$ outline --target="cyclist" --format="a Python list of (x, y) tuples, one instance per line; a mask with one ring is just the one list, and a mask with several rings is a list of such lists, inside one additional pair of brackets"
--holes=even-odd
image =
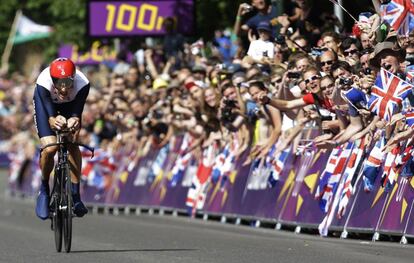
[[(56, 138), (54, 130), (69, 130), (72, 142), (78, 139), (81, 123), (81, 118), (85, 102), (89, 92), (90, 85), (88, 80), (84, 74), (78, 70), (70, 59), (66, 58), (57, 58), (45, 69), (41, 72), (36, 81), (36, 85), (34, 93), (34, 120), (38, 135), (42, 146), (52, 143), (56, 143)], [(45, 148), (40, 157), (40, 166), (42, 173), (42, 180), (36, 206), (36, 215), (43, 220), (49, 218), (49, 201), (50, 197), (49, 180), (50, 174), (54, 167), (54, 157), (58, 149), (57, 146)], [(68, 147), (71, 170), (72, 192), (74, 207), (74, 213), (79, 217), (84, 216), (88, 211), (84, 204), (82, 203), (79, 190), (81, 162), (81, 154), (78, 146), (71, 145)]]

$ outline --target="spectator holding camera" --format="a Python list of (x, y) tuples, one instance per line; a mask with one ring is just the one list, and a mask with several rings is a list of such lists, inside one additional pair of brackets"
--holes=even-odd
[(270, 24), (267, 22), (261, 22), (257, 27), (259, 34), (259, 40), (253, 40), (250, 44), (249, 49), (247, 53), (255, 62), (260, 63), (270, 63), (274, 56), (274, 44), (270, 40), (271, 33), (270, 28)]

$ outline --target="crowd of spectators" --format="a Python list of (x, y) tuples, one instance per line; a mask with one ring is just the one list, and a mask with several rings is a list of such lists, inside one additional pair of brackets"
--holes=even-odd
[[(187, 150), (202, 157), (203, 150), (214, 142), (222, 147), (237, 138), (237, 157), (249, 148), (250, 154), (246, 163), (255, 158), (264, 158), (270, 154), (274, 157), (286, 147), (291, 146), (296, 149), (304, 127), (308, 125), (318, 127), (321, 135), (313, 139), (313, 145), (320, 148), (332, 149), (349, 141), (355, 141), (366, 136), (373, 141), (378, 140), (380, 131), (385, 130), (387, 143), (384, 147), (390, 149), (414, 136), (413, 130), (408, 128), (401, 115), (396, 115), (386, 122), (370, 111), (367, 105), (376, 77), (381, 67), (403, 79), (407, 79), (407, 71), (414, 62), (414, 35), (399, 36), (388, 26), (382, 26), (381, 18), (372, 5), (368, 12), (363, 13), (351, 32), (347, 32), (336, 17), (331, 14), (321, 14), (312, 0), (292, 0), (289, 13), (277, 16), (277, 9), (264, 0), (253, 0), (249, 3), (241, 4), (237, 12), (233, 29), (216, 30), (213, 40), (190, 43), (182, 36), (173, 32), (174, 19), (167, 19), (168, 33), (163, 40), (143, 44), (134, 54), (132, 61), (127, 62), (125, 50), (118, 53), (116, 64), (110, 66), (102, 64), (97, 67), (88, 67), (83, 69), (92, 83), (82, 119), (82, 141), (114, 152), (120, 145), (144, 149), (149, 144), (161, 147), (178, 134), (189, 133), (193, 139)], [(0, 77), (0, 142), (18, 136), (23, 130), (28, 140), (34, 142), (36, 137), (32, 117), (32, 98), (34, 78), (25, 78), (16, 73)], [(401, 110), (409, 110), (414, 101), (409, 95)], [(270, 151), (277, 144), (277, 151)]]

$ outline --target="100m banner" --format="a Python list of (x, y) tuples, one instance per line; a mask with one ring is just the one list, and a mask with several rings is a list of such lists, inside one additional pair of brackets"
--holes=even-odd
[(185, 34), (189, 34), (193, 33), (194, 20), (194, 5), (193, 0), (167, 0), (165, 1), (90, 1), (88, 4), (88, 30), (90, 36), (98, 37), (148, 35), (161, 35), (166, 34), (162, 24), (166, 18), (173, 18), (178, 32)]

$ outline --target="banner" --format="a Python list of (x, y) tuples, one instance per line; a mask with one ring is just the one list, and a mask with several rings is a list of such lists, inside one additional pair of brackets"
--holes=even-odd
[(164, 1), (90, 1), (88, 4), (88, 26), (89, 36), (96, 37), (111, 37), (126, 36), (149, 35), (162, 35), (166, 33), (162, 27), (163, 21), (168, 17), (172, 17), (177, 23), (177, 31), (184, 34), (190, 34), (193, 32), (195, 19), (194, 16), (194, 5), (193, 0), (168, 0)]
[(89, 65), (102, 63), (103, 61), (112, 62), (116, 61), (116, 53), (115, 49), (107, 45), (103, 45), (100, 41), (94, 41), (91, 47), (88, 51), (84, 52), (80, 52), (77, 45), (64, 45), (59, 48), (59, 57), (65, 57), (69, 58), (77, 65)]

